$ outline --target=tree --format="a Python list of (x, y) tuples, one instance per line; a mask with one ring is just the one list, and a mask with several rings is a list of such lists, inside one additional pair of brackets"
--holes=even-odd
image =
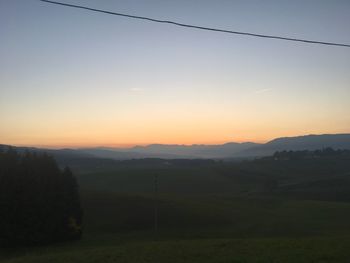
[(26, 152), (23, 154), (19, 154), (11, 148), (4, 152), (0, 152), (0, 244), (10, 246), (28, 244), (44, 244), (52, 242), (76, 239), (80, 238), (82, 233), (82, 213), (77, 182), (69, 168), (65, 168), (62, 172), (53, 158), (46, 154), (40, 154), (33, 152)]

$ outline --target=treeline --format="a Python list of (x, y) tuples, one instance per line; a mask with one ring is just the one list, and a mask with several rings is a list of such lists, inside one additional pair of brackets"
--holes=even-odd
[(313, 150), (291, 151), (277, 151), (270, 157), (266, 157), (266, 159), (281, 160), (290, 160), (305, 159), (322, 158), (343, 157), (350, 158), (350, 150), (343, 149), (339, 149), (335, 150), (333, 148), (327, 147), (327, 148), (317, 150)]
[(10, 148), (5, 151), (0, 151), (0, 244), (3, 246), (10, 246), (34, 244), (46, 244), (52, 242), (79, 239), (82, 233), (82, 212), (79, 195), (77, 181), (68, 167), (61, 171), (53, 158), (46, 154), (42, 154), (31, 152), (26, 152), (22, 154), (17, 153), (14, 149)]

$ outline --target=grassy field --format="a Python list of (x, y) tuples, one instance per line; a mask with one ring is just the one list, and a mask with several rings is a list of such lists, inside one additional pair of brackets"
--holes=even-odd
[[(137, 168), (117, 167), (113, 170), (78, 174), (84, 210), (84, 235), (82, 241), (55, 244), (44, 247), (21, 248), (14, 250), (1, 250), (0, 257), (1, 262), (202, 262), (349, 262), (350, 254), (350, 203), (345, 200), (326, 199), (334, 189), (346, 189), (347, 169), (344, 163), (335, 167), (326, 163), (323, 167), (329, 167), (329, 174), (324, 171), (318, 174), (312, 166), (304, 169), (305, 163), (298, 167), (294, 164), (286, 163), (271, 168), (271, 163), (254, 164), (245, 163), (237, 165), (215, 164), (197, 167), (141, 167)], [(321, 193), (321, 198), (306, 198), (299, 195), (283, 195), (286, 185), (296, 193), (301, 189)], [(266, 181), (280, 172), (279, 184), (276, 189), (266, 188)], [(159, 190), (157, 200), (153, 192), (154, 174), (158, 174)], [(158, 232), (154, 232), (154, 207), (156, 203), (158, 208)], [(324, 187), (323, 183), (342, 178), (341, 185)], [(291, 172), (287, 173), (284, 169), (292, 166)]]
[(112, 239), (108, 244), (104, 243), (90, 243), (87, 241), (81, 241), (82, 244), (67, 244), (41, 249), (35, 249), (30, 251), (22, 252), (18, 256), (6, 259), (2, 262), (44, 263), (49, 262), (152, 262), (223, 262), (221, 263), (247, 262), (348, 262), (349, 254), (349, 238), (325, 238), (281, 239), (196, 239), (176, 240), (144, 241), (121, 243)]
[(81, 241), (51, 245), (46, 247), (22, 248), (16, 251), (2, 251), (2, 262), (346, 262), (350, 255), (350, 230), (348, 226), (350, 215), (350, 204), (320, 201), (272, 199), (241, 198), (224, 195), (212, 196), (183, 196), (161, 195), (159, 202), (159, 230), (156, 235), (153, 230), (153, 213), (154, 197), (145, 195), (111, 194), (86, 192), (83, 196), (85, 212), (85, 235)]
[[(350, 203), (271, 198), (241, 197), (226, 195), (189, 195), (185, 196), (161, 195), (158, 201), (159, 234), (168, 237), (182, 238), (201, 237), (294, 237), (350, 234), (348, 226), (350, 215)], [(141, 195), (86, 193), (84, 197), (86, 231), (95, 233), (104, 232), (115, 233), (139, 230), (145, 231), (153, 229), (153, 209), (155, 201), (153, 196)]]

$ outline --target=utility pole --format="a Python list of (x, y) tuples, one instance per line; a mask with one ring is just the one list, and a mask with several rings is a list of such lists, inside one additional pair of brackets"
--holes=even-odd
[(157, 238), (158, 232), (158, 175), (156, 174), (154, 174), (154, 207), (154, 229), (155, 235)]

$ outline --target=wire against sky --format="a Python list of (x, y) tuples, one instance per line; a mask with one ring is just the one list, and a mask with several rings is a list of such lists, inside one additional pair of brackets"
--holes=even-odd
[(339, 43), (331, 42), (327, 42), (295, 38), (278, 36), (260, 34), (245, 32), (236, 31), (214, 28), (185, 24), (177, 22), (166, 20), (162, 20), (146, 17), (126, 14), (113, 12), (104, 10), (97, 9), (84, 6), (69, 4), (60, 2), (45, 0), (38, 0), (40, 1), (53, 4), (70, 7), (108, 14), (113, 15), (125, 17), (150, 21), (159, 23), (163, 23), (170, 24), (183, 27), (192, 28), (202, 30), (212, 31), (224, 33), (243, 35), (255, 37), (274, 39), (289, 41), (309, 43), (312, 44), (317, 44), (333, 46), (350, 47), (350, 44)]

